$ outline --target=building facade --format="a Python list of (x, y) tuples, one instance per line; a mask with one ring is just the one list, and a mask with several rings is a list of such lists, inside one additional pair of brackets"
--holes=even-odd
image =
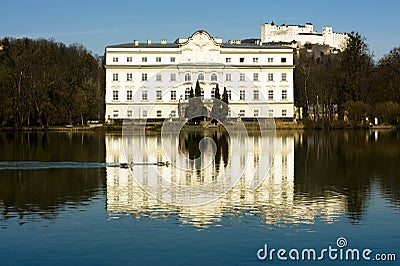
[(293, 51), (292, 47), (274, 46), (263, 44), (233, 44), (223, 43), (221, 38), (212, 38), (206, 31), (200, 30), (188, 38), (179, 38), (173, 43), (167, 43), (164, 39), (159, 43), (153, 43), (149, 40), (145, 43), (140, 43), (136, 40), (132, 43), (110, 46), (106, 47), (106, 110), (105, 115), (106, 121), (117, 119), (161, 119), (179, 116), (179, 106), (188, 102), (190, 91), (195, 85), (198, 80), (202, 89), (202, 98), (206, 107), (210, 110), (217, 85), (221, 96), (225, 87), (229, 96), (229, 110), (228, 117), (233, 118), (237, 117), (252, 118), (256, 117), (293, 118), (294, 110), (293, 87)]
[(273, 23), (266, 23), (261, 25), (261, 41), (267, 43), (287, 43), (296, 42), (299, 47), (303, 47), (305, 43), (315, 44), (326, 45), (336, 49), (341, 50), (345, 49), (348, 36), (346, 33), (334, 33), (332, 27), (322, 27), (322, 33), (318, 33), (314, 30), (314, 26), (310, 23), (306, 23), (305, 25), (276, 25), (272, 22)]

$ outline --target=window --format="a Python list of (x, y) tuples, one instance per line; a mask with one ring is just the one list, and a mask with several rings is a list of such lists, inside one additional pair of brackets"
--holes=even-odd
[(240, 90), (240, 95), (239, 100), (245, 100), (245, 90)]
[(227, 81), (231, 81), (232, 79), (231, 73), (226, 73), (226, 77), (225, 80)]
[(268, 73), (268, 81), (273, 81), (274, 80), (274, 76), (273, 73)]
[(273, 61), (274, 61), (272, 57), (269, 57), (267, 60), (268, 63), (273, 63)]
[(273, 100), (274, 96), (274, 94), (273, 90), (268, 90), (268, 100)]
[(244, 73), (240, 73), (239, 81), (240, 80), (241, 81), (245, 81), (245, 74)]
[(253, 58), (253, 63), (258, 63), (258, 58)]
[(281, 63), (286, 63), (286, 57), (282, 57), (281, 59)]
[(133, 62), (132, 57), (127, 57), (127, 62), (132, 62), (132, 60)]
[(201, 89), (201, 99), (204, 100), (204, 89)]
[(176, 60), (176, 58), (174, 57), (170, 57), (170, 62), (175, 62)]
[(285, 89), (286, 90), (282, 90), (282, 100), (287, 100), (287, 90)]
[(226, 58), (226, 63), (231, 63), (231, 58)]
[(176, 99), (176, 90), (171, 90), (171, 100), (175, 101)]
[(254, 90), (253, 93), (253, 100), (259, 100), (259, 90)]
[(232, 116), (232, 112), (230, 108), (228, 106), (228, 115), (226, 116), (231, 117)]
[(113, 73), (113, 81), (118, 81), (118, 73)]
[(127, 110), (127, 116), (128, 118), (132, 118), (133, 116), (133, 110)]
[(283, 169), (287, 169), (287, 155), (283, 155), (285, 156), (282, 156), (282, 163)]
[(203, 73), (199, 73), (198, 76), (198, 80), (203, 81), (204, 81), (204, 74)]
[(143, 90), (142, 93), (142, 100), (147, 101), (148, 99), (148, 95), (147, 90)]
[(156, 100), (160, 101), (161, 99), (162, 101), (162, 91), (161, 90), (157, 90), (156, 93)]
[(176, 117), (176, 110), (171, 110), (170, 115), (170, 117)]
[(258, 117), (259, 115), (259, 110), (258, 109), (254, 109), (254, 117)]
[(127, 93), (127, 101), (132, 101), (133, 99), (133, 91), (132, 90), (128, 90)]
[(158, 117), (162, 117), (162, 111), (161, 110), (157, 110), (156, 113), (157, 118)]
[(113, 101), (118, 101), (119, 99), (119, 91), (118, 90), (114, 90), (113, 93)]
[(127, 80), (128, 81), (132, 81), (133, 79), (133, 74), (131, 73), (127, 73), (126, 81)]
[(142, 62), (147, 62), (147, 57), (142, 57)]
[(287, 115), (287, 111), (288, 110), (284, 109), (282, 111), (282, 117), (286, 117)]
[(190, 88), (186, 88), (185, 93), (185, 100), (188, 100), (190, 96), (190, 91), (191, 89)]
[(156, 62), (161, 62), (161, 57), (156, 57)]
[(268, 112), (269, 117), (274, 117), (274, 110), (270, 109)]
[(232, 99), (231, 95), (232, 97), (231, 91), (229, 88), (227, 91), (228, 96), (228, 100), (231, 100)]
[(170, 76), (170, 81), (176, 81), (176, 74), (175, 73), (171, 73)]
[(113, 110), (113, 118), (118, 118), (119, 116), (119, 110)]
[(257, 73), (253, 73), (253, 81), (259, 81), (259, 74)]
[(239, 112), (239, 117), (244, 117), (245, 115), (245, 110), (241, 109)]
[(146, 118), (148, 114), (148, 111), (146, 110), (142, 110), (142, 117)]
[(287, 81), (287, 73), (281, 73), (281, 81)]
[(215, 94), (216, 88), (212, 88), (211, 91), (211, 97), (212, 99), (215, 98)]
[(118, 62), (118, 57), (113, 57), (113, 62)]
[(147, 73), (142, 73), (142, 81), (147, 81)]
[(239, 57), (239, 62), (242, 63), (244, 63), (244, 58), (242, 56), (240, 59)]
[(211, 81), (217, 81), (217, 74), (213, 73), (211, 75)]
[(162, 75), (161, 74), (157, 74), (156, 77), (156, 81), (162, 81)]
[(191, 77), (190, 73), (186, 73), (185, 76), (185, 81), (191, 81)]

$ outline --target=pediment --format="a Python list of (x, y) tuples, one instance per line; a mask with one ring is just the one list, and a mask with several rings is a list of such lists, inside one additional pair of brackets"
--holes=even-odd
[(221, 45), (220, 43), (215, 42), (214, 38), (211, 37), (207, 32), (203, 30), (200, 30), (195, 32), (192, 36), (188, 38), (185, 42), (181, 43), (182, 49), (192, 49), (195, 47), (199, 47), (202, 51), (205, 47), (209, 48), (206, 50), (218, 50)]

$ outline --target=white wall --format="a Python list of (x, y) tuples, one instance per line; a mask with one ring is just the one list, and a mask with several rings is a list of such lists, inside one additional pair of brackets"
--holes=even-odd
[[(114, 118), (114, 111), (118, 111), (118, 118), (126, 118), (127, 110), (132, 109), (134, 118), (142, 118), (142, 110), (148, 110), (148, 118), (156, 118), (156, 110), (161, 110), (163, 118), (169, 117), (171, 110), (177, 110), (178, 101), (180, 97), (185, 97), (185, 89), (192, 86), (194, 88), (199, 73), (203, 73), (205, 78), (201, 85), (204, 90), (204, 98), (211, 98), (211, 89), (216, 85), (211, 80), (211, 74), (216, 72), (221, 96), (225, 86), (232, 91), (232, 99), (230, 103), (234, 111), (242, 109), (246, 104), (255, 105), (263, 101), (263, 104), (273, 104), (274, 113), (276, 117), (280, 117), (282, 108), (287, 109), (287, 117), (292, 117), (293, 109), (293, 54), (292, 49), (283, 47), (237, 48), (221, 47), (219, 43), (213, 42), (208, 35), (196, 32), (181, 48), (174, 48), (168, 45), (164, 48), (154, 48), (142, 46), (120, 47), (115, 46), (106, 48), (106, 119)], [(239, 90), (246, 90), (246, 101), (239, 101)], [(268, 89), (274, 89), (274, 97), (273, 101), (267, 100)], [(260, 100), (253, 100), (253, 90), (259, 90)], [(156, 99), (156, 90), (161, 90), (163, 95), (161, 102)], [(283, 89), (287, 89), (287, 100), (281, 100), (281, 93)], [(170, 90), (176, 90), (176, 100), (171, 100)], [(127, 101), (127, 91), (132, 91), (133, 95), (132, 101)], [(191, 73), (191, 82), (185, 81), (185, 73)], [(176, 73), (176, 81), (170, 81), (170, 73)], [(274, 73), (274, 81), (268, 81), (268, 73)], [(287, 73), (287, 81), (281, 81), (281, 73)], [(113, 100), (113, 91), (118, 91), (118, 100)], [(232, 81), (226, 81), (226, 73), (231, 73)], [(259, 81), (253, 81), (253, 73), (258, 73)], [(246, 117), (253, 117), (254, 113), (246, 110)], [(143, 90), (147, 91), (147, 100), (142, 99)], [(132, 81), (126, 81), (128, 73), (132, 73)], [(147, 81), (142, 81), (142, 73), (147, 73)], [(245, 74), (245, 81), (239, 81), (241, 73)], [(118, 81), (113, 81), (114, 73), (118, 73)], [(260, 110), (260, 116), (268, 116), (268, 113)], [(157, 81), (157, 75), (161, 75), (163, 81)], [(132, 62), (127, 62), (126, 57), (132, 57)], [(226, 64), (226, 58), (231, 58), (231, 63)], [(147, 57), (147, 62), (142, 62), (142, 57)], [(156, 62), (156, 57), (161, 57), (161, 62)], [(175, 57), (175, 62), (170, 62), (170, 57)], [(118, 58), (118, 62), (113, 61), (114, 57)], [(257, 62), (253, 62), (253, 58), (258, 58)], [(286, 58), (285, 62), (281, 62), (281, 58)], [(240, 62), (240, 58), (244, 58), (244, 62)], [(270, 57), (273, 61), (269, 62)]]

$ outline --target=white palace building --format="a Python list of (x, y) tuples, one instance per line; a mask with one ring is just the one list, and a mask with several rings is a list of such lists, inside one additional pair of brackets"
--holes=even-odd
[(292, 119), (294, 115), (293, 74), (294, 67), (293, 58), (293, 51), (292, 47), (276, 46), (265, 43), (223, 43), (221, 38), (213, 38), (205, 30), (199, 30), (188, 38), (179, 38), (173, 43), (167, 43), (165, 39), (158, 43), (153, 43), (149, 40), (145, 43), (140, 43), (136, 40), (132, 43), (114, 45), (106, 47), (106, 121), (117, 119), (158, 119), (179, 117), (179, 105), (187, 103), (191, 88), (195, 89), (197, 79), (202, 89), (202, 97), (206, 107), (210, 109), (217, 84), (221, 95), (226, 87), (229, 98), (229, 110), (228, 117), (233, 118), (237, 117), (250, 118), (258, 117), (263, 118), (271, 117)]

